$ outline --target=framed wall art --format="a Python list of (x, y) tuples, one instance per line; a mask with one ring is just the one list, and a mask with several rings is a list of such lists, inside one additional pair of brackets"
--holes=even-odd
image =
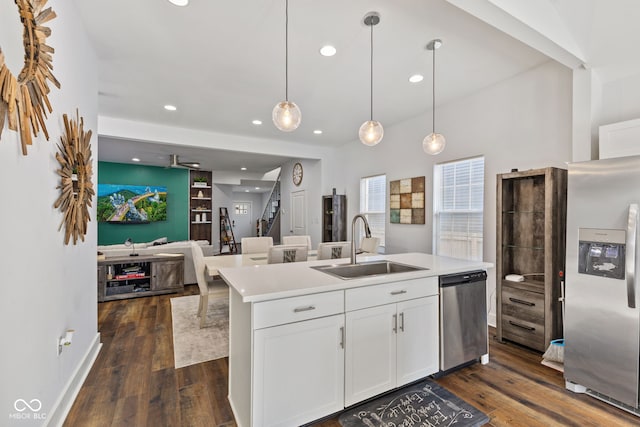
[(390, 182), (390, 222), (402, 224), (425, 224), (425, 176), (403, 179)]

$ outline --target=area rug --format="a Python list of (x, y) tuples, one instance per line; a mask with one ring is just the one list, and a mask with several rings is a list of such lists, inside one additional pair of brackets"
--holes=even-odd
[(219, 296), (210, 296), (205, 327), (200, 329), (197, 314), (199, 296), (195, 295), (171, 298), (174, 357), (176, 369), (191, 365), (221, 358), (228, 356), (228, 323), (229, 313), (228, 292)]
[(394, 426), (398, 427), (405, 426), (434, 426), (478, 427), (485, 424), (489, 421), (489, 417), (480, 411), (454, 395), (431, 380), (426, 380), (419, 383), (399, 390), (344, 412), (339, 418), (340, 424), (344, 427), (351, 427), (362, 426), (373, 427)]

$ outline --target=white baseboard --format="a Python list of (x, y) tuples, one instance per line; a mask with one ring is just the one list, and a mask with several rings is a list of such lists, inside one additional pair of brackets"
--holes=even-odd
[(81, 362), (65, 386), (60, 396), (47, 416), (45, 426), (62, 426), (79, 392), (95, 361), (102, 346), (100, 339), (100, 333), (97, 333), (94, 339)]
[(493, 327), (496, 327), (496, 314), (492, 313), (488, 313), (488, 324)]

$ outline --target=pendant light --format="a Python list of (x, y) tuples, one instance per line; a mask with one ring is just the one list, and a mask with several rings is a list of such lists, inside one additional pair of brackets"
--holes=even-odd
[(286, 132), (290, 132), (296, 129), (300, 125), (301, 119), (301, 112), (298, 106), (293, 102), (289, 101), (288, 96), (288, 0), (285, 0), (285, 100), (278, 103), (274, 108), (272, 114), (272, 119), (276, 127), (280, 130)]
[(445, 149), (446, 141), (442, 134), (436, 133), (435, 128), (435, 51), (442, 46), (442, 41), (439, 39), (434, 39), (427, 44), (427, 49), (433, 51), (432, 90), (432, 122), (433, 128), (432, 133), (425, 137), (422, 143), (423, 149), (427, 154), (436, 155), (440, 153)]
[(384, 133), (382, 125), (377, 121), (373, 120), (373, 27), (380, 22), (380, 15), (376, 12), (369, 12), (364, 19), (364, 24), (370, 27), (371, 32), (370, 43), (370, 119), (362, 124), (359, 130), (359, 138), (362, 143), (368, 146), (373, 146), (377, 144), (382, 140)]

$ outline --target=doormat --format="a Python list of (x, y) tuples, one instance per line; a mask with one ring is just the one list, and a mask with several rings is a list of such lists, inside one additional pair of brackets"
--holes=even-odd
[(360, 426), (375, 427), (394, 426), (398, 427), (439, 426), (474, 427), (481, 426), (489, 422), (489, 417), (431, 380), (426, 380), (411, 386), (397, 390), (389, 394), (346, 411), (338, 417), (340, 424), (344, 427), (356, 427)]

